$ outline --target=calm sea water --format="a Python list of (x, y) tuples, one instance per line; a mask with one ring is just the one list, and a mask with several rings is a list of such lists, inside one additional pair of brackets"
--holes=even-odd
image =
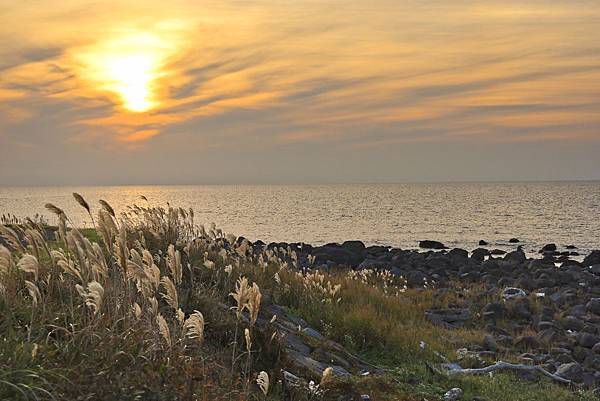
[(146, 205), (139, 195), (146, 195), (151, 205), (194, 207), (197, 222), (207, 223), (214, 222), (226, 232), (266, 241), (302, 241), (314, 244), (359, 239), (368, 244), (381, 244), (415, 249), (420, 239), (442, 240), (446, 245), (474, 249), (480, 239), (487, 240), (492, 248), (514, 249), (507, 241), (512, 237), (519, 237), (528, 252), (536, 251), (544, 244), (554, 242), (561, 247), (572, 243), (583, 253), (600, 248), (600, 182), (560, 182), (556, 183), (466, 183), (442, 184), (246, 186), (164, 186), (0, 188), (0, 214), (10, 213), (20, 217), (43, 213), (51, 223), (55, 220), (43, 207), (48, 201), (64, 209), (76, 224), (90, 226), (89, 217), (70, 195), (78, 191), (96, 208), (98, 199), (105, 199), (119, 212), (134, 203)]

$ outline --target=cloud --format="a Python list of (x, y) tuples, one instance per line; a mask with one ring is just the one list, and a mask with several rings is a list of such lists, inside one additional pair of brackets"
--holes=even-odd
[[(466, 2), (399, 2), (383, 0), (372, 2), (317, 2), (283, 3), (269, 0), (260, 2), (212, 1), (190, 2), (176, 1), (167, 9), (161, 2), (150, 1), (142, 8), (134, 1), (83, 4), (79, 6), (42, 1), (36, 6), (14, 4), (3, 14), (0, 32), (0, 153), (11, 170), (27, 169), (25, 159), (52, 152), (54, 158), (47, 164), (64, 174), (63, 166), (86, 155), (89, 164), (103, 165), (115, 154), (131, 156), (121, 165), (138, 168), (154, 157), (167, 157), (171, 163), (183, 163), (178, 155), (197, 157), (197, 166), (205, 167), (202, 157), (225, 157), (233, 149), (244, 149), (249, 155), (237, 154), (241, 161), (257, 163), (253, 155), (276, 160), (279, 151), (298, 152), (298, 158), (310, 163), (323, 146), (332, 152), (327, 155), (340, 164), (345, 152), (364, 152), (366, 160), (377, 160), (384, 151), (422, 144), (467, 144), (484, 146), (556, 143), (557, 147), (573, 141), (583, 148), (600, 140), (600, 48), (593, 38), (600, 12), (579, 1), (564, 3), (551, 0), (539, 0), (529, 5), (492, 0), (476, 5)], [(150, 88), (157, 97), (157, 107), (142, 113), (133, 113), (122, 108), (122, 99), (106, 82), (90, 79), (90, 67), (80, 55), (109, 48), (106, 44), (132, 32), (152, 32), (166, 49)], [(393, 165), (395, 158), (388, 155), (387, 165)], [(453, 162), (456, 172), (465, 171)]]

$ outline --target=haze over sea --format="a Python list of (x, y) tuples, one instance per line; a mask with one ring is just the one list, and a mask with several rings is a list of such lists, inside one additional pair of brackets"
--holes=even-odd
[(540, 182), (536, 183), (460, 183), (414, 184), (290, 185), (114, 186), (82, 187), (0, 187), (0, 214), (10, 213), (20, 217), (42, 214), (53, 224), (55, 219), (44, 208), (45, 203), (50, 202), (64, 209), (76, 225), (91, 226), (87, 213), (72, 198), (71, 192), (79, 192), (96, 208), (98, 199), (105, 199), (120, 213), (132, 204), (145, 205), (140, 195), (148, 197), (150, 205), (168, 205), (194, 209), (197, 222), (203, 224), (215, 223), (226, 232), (268, 242), (306, 242), (314, 245), (356, 239), (369, 243), (416, 249), (419, 240), (428, 239), (440, 240), (450, 247), (476, 248), (480, 239), (488, 241), (490, 247), (508, 250), (516, 247), (507, 240), (516, 236), (529, 254), (554, 241), (560, 249), (567, 245), (576, 245), (581, 253), (600, 248), (600, 182)]

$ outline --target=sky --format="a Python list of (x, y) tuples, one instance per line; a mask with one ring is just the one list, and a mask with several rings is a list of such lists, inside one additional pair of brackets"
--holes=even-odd
[(600, 179), (600, 0), (478, 1), (379, 0), (143, 1), (0, 1), (0, 186), (246, 183), (311, 183), (552, 180)]

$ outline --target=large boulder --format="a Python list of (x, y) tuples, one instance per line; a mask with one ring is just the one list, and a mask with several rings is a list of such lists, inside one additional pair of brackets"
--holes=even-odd
[(557, 248), (556, 244), (552, 243), (551, 244), (547, 244), (543, 246), (539, 253), (546, 253), (550, 252), (551, 253), (556, 251), (557, 249)]
[(590, 333), (584, 332), (582, 332), (578, 334), (577, 339), (578, 344), (582, 347), (589, 348), (591, 348), (596, 344), (600, 342), (600, 337), (596, 335)]
[(363, 242), (361, 241), (355, 240), (353, 241), (346, 241), (342, 243), (341, 247), (357, 255), (364, 256), (365, 252), (366, 252), (366, 248)]
[(313, 255), (315, 258), (315, 263), (318, 265), (327, 264), (327, 262), (333, 262), (334, 264), (352, 267), (357, 267), (363, 261), (364, 257), (361, 255), (348, 250), (339, 245), (333, 244), (329, 244), (313, 249)]
[(588, 311), (597, 315), (600, 315), (600, 298), (592, 298), (586, 305), (586, 307)]
[(583, 266), (588, 267), (593, 265), (600, 264), (600, 250), (593, 250), (589, 255), (585, 257), (582, 263)]
[(480, 262), (484, 261), (485, 257), (490, 255), (489, 251), (486, 249), (482, 248), (478, 248), (474, 250), (473, 250), (471, 255), (471, 259)]
[(521, 263), (525, 262), (527, 258), (526, 257), (525, 253), (520, 248), (516, 250), (508, 253), (504, 256), (504, 260), (509, 262), (516, 263)]
[(439, 250), (443, 249), (447, 249), (447, 247), (442, 243), (438, 241), (430, 240), (424, 240), (419, 242), (419, 247), (425, 249), (439, 249)]

